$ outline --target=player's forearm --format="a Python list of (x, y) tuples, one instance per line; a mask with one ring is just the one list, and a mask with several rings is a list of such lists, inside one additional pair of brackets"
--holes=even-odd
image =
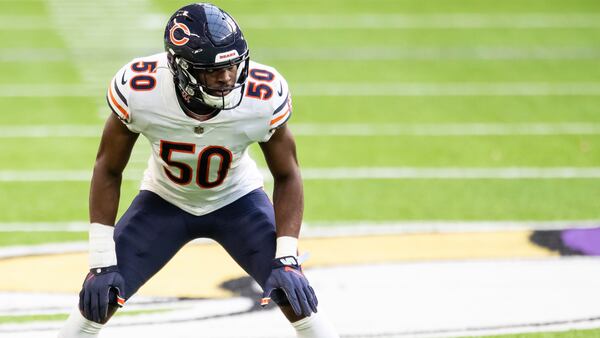
[(108, 225), (114, 225), (115, 223), (119, 203), (122, 174), (111, 173), (101, 169), (95, 168), (91, 183), (89, 202), (89, 206), (90, 222)]
[(273, 200), (275, 213), (277, 237), (288, 236), (297, 238), (299, 234), (302, 222), (304, 204), (302, 180), (298, 171), (298, 173), (281, 177), (276, 177), (274, 183)]

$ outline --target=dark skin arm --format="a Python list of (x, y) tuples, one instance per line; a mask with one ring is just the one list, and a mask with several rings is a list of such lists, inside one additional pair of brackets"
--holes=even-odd
[[(114, 226), (118, 208), (123, 170), (128, 162), (134, 145), (139, 135), (130, 131), (114, 114), (111, 114), (105, 124), (94, 167), (89, 198), (89, 207), (90, 221), (107, 225)], [(118, 309), (117, 305), (109, 302), (107, 317), (101, 324), (106, 323)]]
[(303, 200), (303, 189), (302, 180), (296, 154), (296, 147), (294, 138), (290, 130), (284, 125), (276, 130), (269, 141), (265, 143), (260, 143), (261, 148), (270, 171), (274, 179), (273, 201), (275, 213), (277, 237), (286, 236), (298, 237), (302, 221), (304, 203)]
[(130, 157), (133, 147), (139, 135), (130, 131), (114, 114), (111, 114), (106, 122), (97, 155), (92, 177), (89, 200), (89, 207), (90, 221), (100, 223), (106, 225), (114, 225), (116, 218), (118, 208), (123, 170), (126, 166)]
[[(304, 202), (302, 180), (296, 154), (296, 145), (291, 131), (284, 125), (276, 130), (269, 141), (265, 143), (260, 143), (261, 148), (270, 171), (274, 179), (274, 183), (273, 200), (275, 213), (277, 237), (286, 236), (298, 237), (302, 221)], [(295, 322), (305, 317), (296, 315), (290, 305), (280, 305), (281, 310), (290, 322)]]

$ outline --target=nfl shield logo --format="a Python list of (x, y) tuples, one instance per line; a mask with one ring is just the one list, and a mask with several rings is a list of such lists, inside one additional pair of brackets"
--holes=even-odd
[(194, 132), (197, 134), (203, 134), (204, 130), (204, 127), (202, 126), (197, 126), (194, 128)]

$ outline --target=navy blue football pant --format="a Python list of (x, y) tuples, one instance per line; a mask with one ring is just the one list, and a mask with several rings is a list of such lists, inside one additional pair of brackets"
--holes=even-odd
[(129, 299), (147, 281), (157, 272), (188, 242), (197, 238), (209, 238), (218, 242), (245, 271), (262, 287), (271, 272), (271, 263), (275, 253), (276, 236), (273, 206), (263, 190), (257, 189), (228, 205), (203, 216), (194, 216), (167, 202), (153, 192), (142, 190), (116, 225), (114, 237), (119, 270), (125, 280), (125, 293), (124, 298)]

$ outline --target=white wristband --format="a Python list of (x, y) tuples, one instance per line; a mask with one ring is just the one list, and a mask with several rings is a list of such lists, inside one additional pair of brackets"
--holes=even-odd
[(117, 260), (115, 248), (115, 243), (113, 239), (114, 227), (97, 223), (91, 223), (89, 230), (89, 268), (95, 268), (112, 266), (117, 264)]
[(298, 249), (298, 239), (294, 237), (288, 236), (283, 236), (276, 239), (276, 249), (275, 258), (283, 257), (288, 256), (292, 256), (296, 257), (298, 254), (297, 247)]

